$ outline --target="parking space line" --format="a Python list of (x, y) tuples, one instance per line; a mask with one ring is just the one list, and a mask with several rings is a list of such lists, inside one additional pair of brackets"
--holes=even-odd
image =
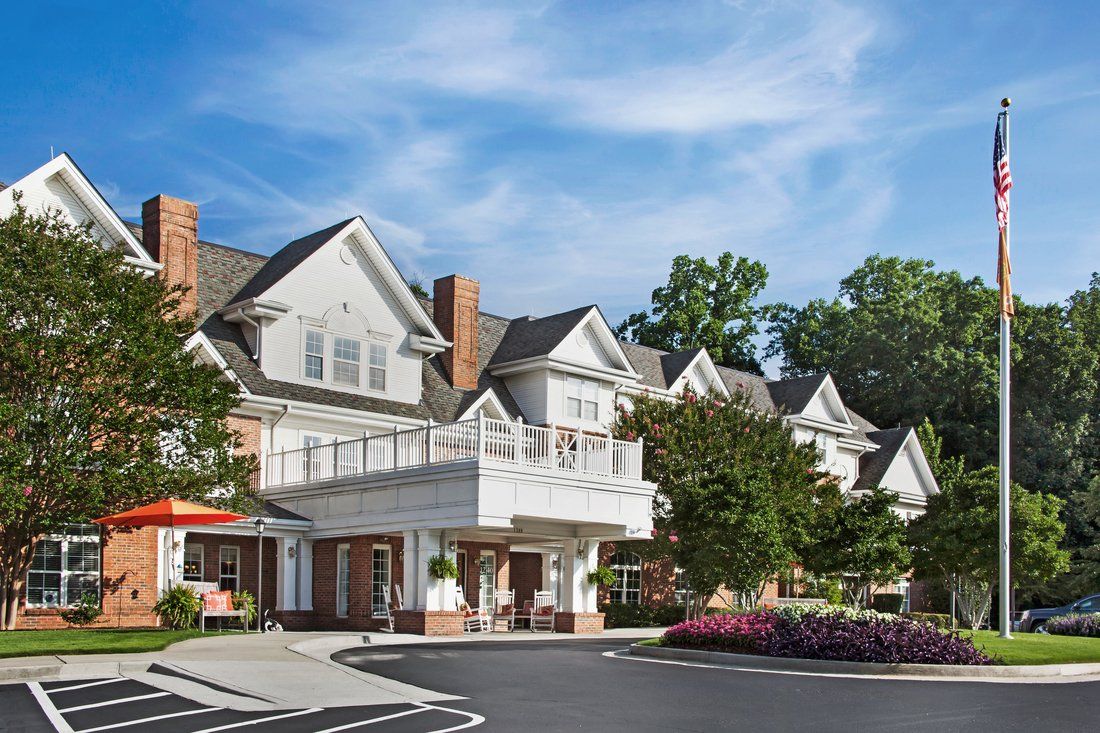
[(224, 708), (216, 707), (209, 707), (207, 708), (189, 710), (132, 720), (90, 728), (82, 729), (75, 733), (93, 733), (106, 730), (114, 729), (143, 724), (164, 719), (199, 714), (224, 710)]
[(46, 690), (47, 694), (51, 694), (61, 692), (65, 692), (73, 690), (83, 689), (89, 687), (96, 686), (124, 681), (128, 679), (124, 677), (113, 678), (100, 680), (63, 687)]
[(477, 714), (459, 710), (423, 703), (412, 703), (430, 709), (447, 712), (468, 717), (471, 719), (467, 722), (453, 727), (435, 731), (432, 733), (447, 733), (477, 726), (485, 722), (485, 718)]
[(58, 711), (63, 714), (83, 710), (136, 701), (167, 696), (171, 695), (170, 692), (160, 692), (123, 698), (119, 698), (65, 708)]
[(424, 706), (380, 717), (346, 724), (328, 728), (317, 731), (314, 733), (333, 733), (373, 724), (427, 711), (430, 707)]
[(267, 717), (248, 720), (236, 723), (232, 723), (200, 730), (192, 733), (214, 733), (221, 731), (252, 725), (269, 722), (276, 720), (319, 712), (324, 708), (309, 708), (302, 710), (294, 711), (287, 713)]
[(34, 697), (54, 728), (59, 733), (73, 733), (73, 729), (64, 719), (60, 712), (49, 698), (46, 692), (38, 682), (28, 682), (27, 685)]

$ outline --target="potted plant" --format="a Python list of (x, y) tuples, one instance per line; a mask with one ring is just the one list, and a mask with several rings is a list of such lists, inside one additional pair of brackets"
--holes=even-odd
[(430, 577), (437, 580), (458, 579), (459, 573), (457, 566), (454, 559), (441, 555), (436, 555), (428, 558), (428, 572)]
[(202, 606), (202, 601), (190, 586), (178, 584), (162, 595), (152, 609), (153, 613), (159, 615), (164, 623), (170, 628), (177, 629), (188, 629), (194, 626), (195, 619)]
[(609, 586), (614, 584), (616, 580), (616, 576), (613, 570), (608, 567), (600, 565), (596, 568), (587, 574), (586, 579), (589, 584), (599, 586)]

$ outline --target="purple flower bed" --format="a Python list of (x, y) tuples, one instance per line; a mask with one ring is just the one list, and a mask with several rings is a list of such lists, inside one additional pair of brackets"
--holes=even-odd
[(764, 612), (745, 614), (723, 614), (706, 616), (700, 619), (681, 622), (669, 628), (662, 637), (664, 645), (682, 648), (737, 653), (760, 654), (778, 620), (771, 614)]
[(662, 645), (671, 647), (764, 655), (776, 657), (842, 661), (923, 664), (984, 665), (994, 664), (994, 660), (974, 647), (971, 641), (953, 633), (940, 632), (934, 625), (886, 615), (855, 612), (847, 613), (822, 609), (800, 615), (759, 612), (745, 614), (709, 616), (670, 627), (662, 638)]
[(1070, 614), (1052, 618), (1046, 622), (1045, 627), (1046, 631), (1051, 634), (1086, 637), (1100, 637), (1100, 614)]

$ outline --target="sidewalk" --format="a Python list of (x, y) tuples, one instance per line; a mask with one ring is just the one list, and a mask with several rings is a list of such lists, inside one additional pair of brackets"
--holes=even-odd
[(556, 640), (587, 638), (641, 638), (659, 635), (660, 629), (616, 629), (597, 635), (533, 633), (522, 631), (468, 635), (461, 637), (427, 637), (401, 634), (325, 632), (224, 635), (186, 640), (161, 651), (135, 654), (70, 655), (0, 659), (0, 683), (16, 681), (128, 677), (205, 704), (239, 710), (273, 710), (310, 707), (322, 708), (416, 702), (433, 703), (457, 698), (411, 686), (337, 664), (330, 659), (334, 652), (353, 647), (454, 642)]

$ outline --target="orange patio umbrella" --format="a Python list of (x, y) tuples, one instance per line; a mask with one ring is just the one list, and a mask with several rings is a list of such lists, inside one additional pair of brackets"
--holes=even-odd
[(164, 526), (171, 528), (170, 543), (173, 553), (169, 583), (174, 584), (175, 567), (174, 554), (174, 527), (178, 524), (185, 525), (214, 524), (249, 519), (249, 516), (221, 510), (174, 499), (166, 499), (144, 506), (93, 520), (97, 524), (129, 527)]

